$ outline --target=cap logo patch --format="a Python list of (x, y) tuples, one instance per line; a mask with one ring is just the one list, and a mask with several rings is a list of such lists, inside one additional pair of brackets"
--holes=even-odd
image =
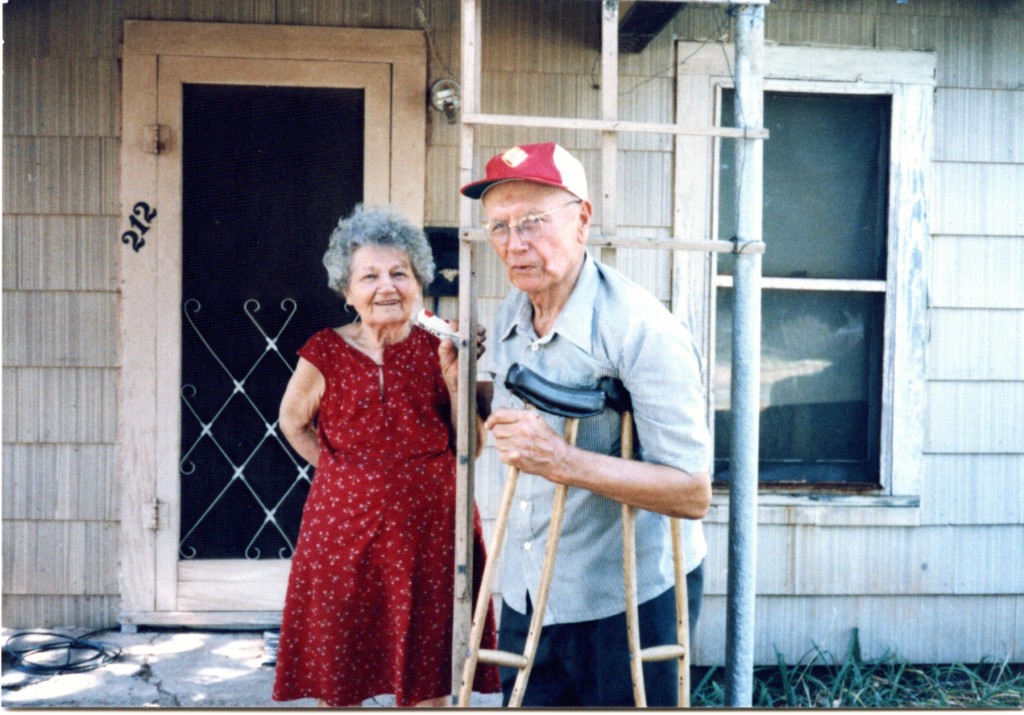
[(506, 151), (502, 156), (503, 161), (508, 167), (515, 168), (528, 158), (528, 154), (518, 146)]

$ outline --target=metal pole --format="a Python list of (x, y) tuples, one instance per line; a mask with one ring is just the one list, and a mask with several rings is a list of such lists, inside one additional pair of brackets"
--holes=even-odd
[[(761, 253), (740, 253), (735, 263), (731, 398), (732, 428), (730, 479), (727, 620), (726, 641), (726, 705), (732, 707), (751, 707), (753, 697), (753, 655), (759, 438), (761, 300)], [(763, 124), (763, 85), (764, 6), (746, 6), (739, 8), (736, 24), (736, 90), (735, 117), (737, 126), (747, 129), (761, 129)], [(741, 241), (762, 241), (763, 145), (761, 139), (736, 139), (736, 187), (737, 239)]]

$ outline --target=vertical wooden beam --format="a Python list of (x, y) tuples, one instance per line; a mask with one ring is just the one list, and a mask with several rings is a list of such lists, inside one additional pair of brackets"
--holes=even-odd
[[(602, 38), (601, 61), (602, 69), (601, 92), (601, 119), (608, 121), (618, 120), (618, 34), (619, 4), (618, 0), (602, 0)], [(601, 131), (601, 232), (603, 236), (611, 238), (617, 235), (616, 203), (617, 185), (617, 133), (613, 131)], [(613, 266), (616, 261), (615, 248), (604, 248), (601, 252), (601, 261)]]
[[(460, 323), (459, 386), (457, 434), (456, 511), (454, 609), (452, 655), (452, 693), (457, 694), (460, 689), (462, 666), (467, 654), (472, 623), (473, 526), (475, 471), (476, 417), (476, 292), (474, 277), (474, 244), (460, 232), (459, 281), (459, 319)], [(472, 113), (479, 112), (480, 68), (480, 0), (462, 0), (461, 15), (462, 111)], [(459, 184), (464, 185), (471, 181), (474, 169), (475, 128), (464, 123), (461, 127)], [(473, 206), (471, 199), (461, 195), (459, 205), (459, 225), (464, 229), (472, 226)], [(489, 558), (498, 558), (499, 554), (490, 554)]]
[[(118, 434), (119, 461), (121, 552), (120, 578), (121, 612), (148, 611), (154, 608), (156, 582), (155, 561), (156, 535), (146, 524), (146, 510), (155, 498), (157, 462), (152, 434), (157, 430), (157, 417), (150, 378), (156, 371), (157, 321), (153, 320), (158, 305), (157, 284), (158, 267), (156, 250), (162, 221), (153, 225), (139, 251), (118, 243), (121, 299)], [(144, 145), (146, 128), (157, 122), (157, 56), (126, 54), (123, 61), (121, 202), (122, 230), (128, 230), (126, 215), (130, 217), (133, 205), (140, 200), (155, 201), (157, 186), (157, 156), (146, 151)]]

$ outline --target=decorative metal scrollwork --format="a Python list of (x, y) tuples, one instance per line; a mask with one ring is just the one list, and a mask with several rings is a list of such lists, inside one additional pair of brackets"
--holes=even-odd
[[(179, 543), (179, 555), (182, 560), (200, 557), (197, 548), (186, 543), (224, 499), (229, 489), (241, 484), (247, 494), (263, 513), (263, 519), (244, 550), (244, 559), (257, 560), (263, 555), (256, 543), (267, 529), (275, 530), (286, 545), (278, 550), (279, 558), (288, 559), (294, 551), (294, 545), (277, 517), (278, 508), (301, 483), (311, 481), (310, 465), (297, 460), (280, 435), (276, 413), (269, 419), (246, 391), (247, 382), (267, 355), (275, 354), (291, 373), (295, 371), (278, 349), (278, 341), (297, 310), (296, 301), (284, 298), (279, 307), (286, 315), (282, 325), (272, 337), (256, 317), (262, 306), (256, 299), (245, 300), (243, 311), (265, 342), (265, 347), (242, 377), (236, 377), (206, 339), (196, 319), (202, 308), (199, 301), (193, 298), (183, 303), (184, 317), (213, 360), (230, 381), (231, 387), (227, 396), (212, 416), (202, 417), (194, 404), (200, 388), (192, 384), (184, 384), (180, 392), (183, 405), (195, 419), (200, 429), (199, 434), (188, 448), (183, 445), (179, 466), (180, 476), (187, 478), (198, 478), (192, 455), (202, 442), (209, 441), (230, 466), (230, 476), (221, 489), (181, 537)], [(269, 441), (275, 442), (294, 464), (295, 472), (290, 485), (274, 503), (266, 503), (253, 486), (247, 473), (254, 456)], [(229, 404), (240, 395), (254, 413), (252, 418), (263, 422), (262, 436), (253, 445), (247, 445), (248, 453), (240, 462), (231, 457), (223, 445), (217, 427)]]

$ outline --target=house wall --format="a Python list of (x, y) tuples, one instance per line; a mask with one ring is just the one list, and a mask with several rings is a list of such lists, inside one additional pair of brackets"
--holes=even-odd
[[(773, 663), (776, 649), (793, 661), (815, 646), (841, 657), (856, 626), (865, 657), (891, 650), (918, 662), (1024, 657), (1024, 567), (1013, 555), (1024, 541), (1024, 198), (1024, 62), (1024, 2), (845, 0), (776, 0), (767, 10), (766, 35), (771, 43), (933, 51), (937, 56), (930, 251), (925, 484), (918, 508), (884, 511), (855, 505), (763, 507), (759, 543), (756, 659)], [(375, 3), (334, 0), (134, 0), (119, 3), (43, 0), (4, 4), (3, 235), (3, 615), (5, 627), (112, 626), (118, 614), (118, 550), (117, 419), (117, 375), (119, 207), (120, 81), (118, 47), (125, 18), (414, 29), (420, 27), (413, 0)], [(596, 117), (599, 112), (599, 2), (485, 1), (482, 106), (484, 112)], [(731, 24), (722, 9), (691, 6), (639, 55), (623, 55), (620, 64), (620, 117), (632, 120), (671, 122), (674, 88), (672, 38), (732, 43)], [(668, 236), (672, 218), (672, 144), (666, 136), (624, 135), (619, 142), (619, 233)], [(724, 657), (727, 501), (720, 495), (710, 516), (705, 607), (696, 636), (696, 662), (721, 663)], [(428, 112), (426, 223), (435, 227), (457, 224), (458, 127)], [(479, 161), (512, 143), (554, 138), (583, 158), (593, 182), (600, 169), (599, 138), (590, 132), (485, 128), (478, 132)], [(429, 78), (458, 77), (458, 3), (454, 0), (424, 1), (430, 31)], [(619, 251), (618, 266), (669, 302), (672, 264), (660, 251)], [(508, 286), (496, 261), (484, 250), (479, 271), (480, 318), (487, 323)], [(479, 467), (477, 498), (490, 526), (503, 471), (489, 446)]]

